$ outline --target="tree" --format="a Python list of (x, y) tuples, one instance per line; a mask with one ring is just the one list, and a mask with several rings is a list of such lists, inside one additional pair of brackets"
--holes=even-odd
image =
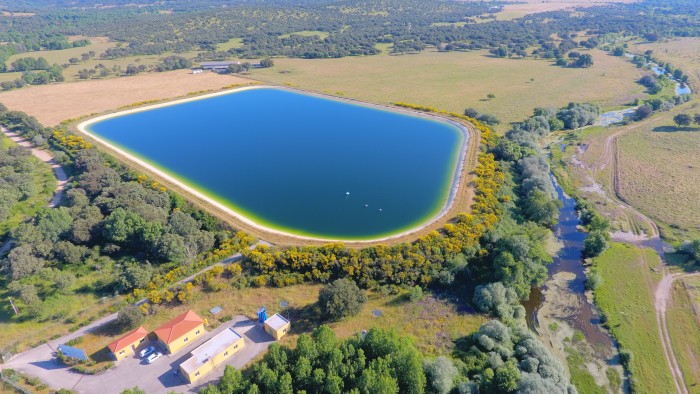
[(695, 124), (700, 125), (700, 113), (696, 113), (693, 118)]
[(476, 109), (472, 108), (468, 108), (464, 110), (464, 115), (468, 117), (475, 118), (479, 115), (478, 111)]
[(580, 68), (588, 68), (592, 66), (594, 64), (592, 56), (589, 54), (582, 54), (582, 55), (578, 57), (574, 63), (574, 66)]
[(692, 123), (693, 119), (690, 114), (681, 113), (683, 114), (678, 114), (674, 116), (673, 121), (680, 127), (686, 127), (690, 125)]
[(427, 379), (428, 385), (436, 394), (446, 394), (450, 392), (454, 385), (454, 378), (458, 375), (458, 371), (451, 359), (441, 356), (431, 361), (426, 360), (424, 363), (424, 371)]
[(610, 238), (609, 234), (605, 231), (596, 230), (589, 233), (584, 241), (583, 246), (583, 253), (585, 257), (593, 257), (597, 256), (608, 248), (608, 242)]
[(127, 262), (124, 266), (121, 274), (116, 281), (118, 288), (123, 291), (129, 291), (138, 288), (144, 288), (150, 281), (154, 272), (154, 268), (149, 264), (140, 264), (134, 261), (132, 262)]
[(497, 98), (496, 97), (496, 95), (492, 93), (488, 93), (490, 94), (487, 94), (487, 97), (489, 100)]
[(274, 61), (270, 58), (265, 58), (260, 61), (260, 67), (265, 68), (269, 68), (274, 66)]
[(500, 120), (495, 115), (491, 114), (480, 114), (476, 119), (481, 122), (490, 125), (496, 125), (500, 123)]
[(10, 274), (13, 280), (17, 280), (38, 272), (45, 265), (45, 261), (34, 255), (32, 246), (27, 245), (25, 246), (19, 246), (12, 249), (5, 260), (3, 265), (9, 268)]
[(333, 320), (337, 320), (346, 317), (358, 314), (367, 300), (365, 293), (352, 281), (347, 279), (338, 279), (333, 282), (322, 289), (319, 294), (318, 304), (324, 314)]
[(146, 392), (138, 387), (136, 386), (134, 387), (123, 391), (119, 394), (146, 394)]
[(142, 324), (144, 320), (144, 316), (140, 309), (134, 305), (129, 305), (120, 311), (115, 321), (115, 325), (120, 328), (124, 330), (130, 330), (134, 329), (138, 327)]
[(636, 109), (635, 114), (635, 118), (638, 120), (642, 120), (648, 117), (653, 113), (653, 109), (650, 106), (646, 105), (641, 105)]
[(399, 388), (398, 383), (391, 373), (388, 362), (382, 358), (373, 360), (370, 364), (369, 368), (364, 370), (359, 378), (358, 387), (361, 393), (374, 393), (399, 394)]
[(691, 242), (690, 247), (690, 253), (692, 257), (696, 262), (700, 262), (700, 240), (695, 240)]

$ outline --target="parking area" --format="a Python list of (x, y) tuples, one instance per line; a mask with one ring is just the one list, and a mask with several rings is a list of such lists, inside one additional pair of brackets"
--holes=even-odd
[[(197, 392), (200, 387), (218, 380), (223, 373), (226, 364), (240, 369), (266, 349), (275, 340), (262, 327), (245, 316), (235, 316), (232, 320), (203, 335), (173, 355), (167, 354), (150, 364), (138, 357), (138, 352), (143, 348), (154, 343), (146, 343), (139, 348), (136, 354), (116, 363), (115, 367), (97, 375), (84, 375), (70, 371), (53, 357), (50, 348), (43, 352), (35, 352), (41, 359), (31, 359), (19, 356), (11, 360), (6, 367), (18, 370), (39, 378), (53, 388), (68, 388), (80, 393), (95, 393), (106, 394), (119, 393), (125, 389), (137, 386), (148, 393)], [(220, 365), (193, 385), (189, 385), (185, 378), (176, 373), (180, 364), (188, 358), (191, 351), (215, 335), (231, 326), (244, 337), (245, 347), (227, 359), (224, 364)]]

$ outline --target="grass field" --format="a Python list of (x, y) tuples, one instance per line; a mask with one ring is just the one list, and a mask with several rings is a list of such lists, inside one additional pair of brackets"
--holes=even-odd
[(700, 90), (700, 38), (696, 37), (684, 37), (662, 42), (651, 43), (647, 42), (639, 42), (632, 45), (639, 53), (649, 50), (654, 51), (654, 56), (670, 63), (686, 72), (693, 80), (691, 84), (695, 91)]
[(639, 393), (669, 393), (675, 390), (672, 378), (663, 356), (663, 351), (656, 324), (655, 311), (653, 304), (652, 288), (660, 278), (660, 274), (650, 271), (661, 263), (653, 249), (640, 249), (628, 245), (613, 243), (610, 248), (594, 260), (602, 279), (602, 283), (595, 291), (596, 304), (607, 317), (607, 324), (623, 349), (628, 349), (633, 353), (631, 372), (636, 382), (635, 386)]
[(696, 127), (685, 130), (677, 130), (672, 120), (675, 114), (683, 112), (691, 114), (700, 112), (700, 108), (691, 103), (668, 112), (659, 114), (650, 122), (619, 138), (619, 185), (622, 196), (630, 204), (658, 222), (666, 238), (674, 240), (692, 239), (700, 236), (700, 218), (697, 214), (700, 209), (700, 201), (698, 197), (700, 178), (700, 128)]
[(672, 344), (685, 382), (691, 393), (700, 393), (700, 310), (696, 313), (692, 302), (689, 296), (689, 287), (693, 287), (700, 283), (700, 277), (694, 279), (676, 280), (672, 292), (672, 303), (667, 313), (668, 326)]
[(217, 50), (220, 51), (226, 51), (230, 49), (239, 48), (243, 45), (243, 41), (242, 38), (233, 38), (228, 41), (224, 43), (221, 43), (217, 44)]
[(249, 80), (233, 76), (208, 73), (194, 75), (188, 70), (179, 70), (169, 72), (145, 74), (129, 77), (85, 81), (72, 83), (44, 85), (0, 93), (0, 101), (10, 109), (23, 111), (34, 116), (46, 126), (52, 126), (66, 120), (117, 109), (123, 106), (146, 101), (169, 99), (186, 95), (190, 93), (219, 89), (236, 84), (248, 84)]
[[(591, 53), (596, 64), (589, 69), (576, 69), (557, 67), (551, 61), (528, 59), (506, 59), (491, 57), (484, 51), (464, 53), (443, 53), (428, 51), (415, 55), (393, 56), (386, 55), (313, 60), (280, 58), (275, 60), (275, 67), (270, 69), (256, 69), (250, 74), (253, 78), (278, 84), (288, 84), (294, 87), (381, 103), (404, 101), (459, 112), (468, 107), (473, 107), (480, 111), (497, 115), (503, 121), (499, 129), (506, 130), (508, 122), (519, 121), (531, 114), (533, 108), (539, 106), (562, 106), (571, 101), (594, 101), (605, 107), (620, 105), (642, 96), (643, 88), (635, 82), (639, 74), (632, 64), (594, 49)], [(488, 93), (496, 94), (496, 99), (487, 100)]]
[[(45, 57), (50, 64), (69, 64), (68, 68), (64, 69), (63, 74), (67, 82), (79, 81), (78, 75), (78, 71), (84, 69), (93, 69), (98, 65), (103, 65), (110, 70), (113, 66), (118, 66), (125, 70), (129, 64), (149, 66), (154, 65), (160, 62), (162, 58), (174, 54), (172, 53), (165, 53), (161, 55), (133, 56), (115, 59), (101, 59), (99, 56), (109, 48), (115, 47), (121, 44), (109, 41), (106, 37), (87, 37), (92, 43), (85, 47), (72, 48), (61, 50), (28, 52), (15, 55), (9, 58), (6, 63), (8, 66), (17, 59), (27, 57)], [(68, 59), (75, 58), (81, 59), (81, 55), (90, 51), (94, 51), (96, 56), (86, 61), (81, 60), (75, 64), (70, 64)], [(10, 72), (12, 73), (0, 73), (0, 82), (20, 78), (22, 73)], [(226, 48), (219, 50), (224, 50), (242, 45), (240, 39), (233, 39), (227, 43), (219, 44)], [(189, 58), (194, 58), (198, 53), (194, 51), (181, 53), (177, 55)]]
[[(12, 208), (10, 216), (7, 220), (0, 222), (0, 239), (4, 237), (7, 233), (18, 225), (27, 218), (35, 215), (40, 209), (44, 208), (53, 195), (56, 184), (56, 180), (50, 167), (36, 158), (32, 157), (32, 172), (36, 189), (38, 192), (35, 196), (21, 201)], [(0, 133), (0, 149), (6, 149), (15, 144), (5, 135)]]
[[(61, 50), (39, 51), (21, 53), (11, 56), (6, 62), (7, 66), (9, 67), (11, 63), (20, 58), (32, 57), (36, 58), (43, 57), (51, 64), (55, 63), (60, 65), (65, 63), (69, 63), (69, 59), (75, 57), (80, 59), (82, 54), (93, 50), (98, 56), (109, 48), (117, 46), (117, 43), (108, 40), (103, 38), (96, 37), (94, 38), (88, 38), (92, 42), (90, 45), (83, 47), (70, 48)], [(82, 61), (71, 67), (78, 67), (82, 68), (83, 62)]]

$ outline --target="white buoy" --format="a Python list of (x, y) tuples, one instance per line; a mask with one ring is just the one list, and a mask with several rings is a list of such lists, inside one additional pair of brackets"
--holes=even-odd
[(368, 204), (363, 205), (366, 207), (368, 207)]
[(379, 209), (380, 213), (382, 210), (380, 207)]

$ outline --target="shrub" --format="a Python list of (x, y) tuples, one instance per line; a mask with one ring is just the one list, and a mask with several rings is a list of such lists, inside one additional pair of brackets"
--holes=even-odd
[(601, 275), (596, 271), (598, 270), (591, 270), (588, 274), (585, 283), (585, 288), (588, 290), (595, 290), (602, 283), (602, 279)]
[(621, 349), (619, 353), (620, 357), (620, 361), (621, 363), (625, 368), (625, 369), (629, 370), (631, 362), (633, 361), (633, 353), (629, 350), (625, 349)]
[(419, 286), (415, 286), (410, 289), (409, 294), (409, 300), (412, 302), (416, 302), (422, 299), (423, 295), (423, 291), (421, 287)]

